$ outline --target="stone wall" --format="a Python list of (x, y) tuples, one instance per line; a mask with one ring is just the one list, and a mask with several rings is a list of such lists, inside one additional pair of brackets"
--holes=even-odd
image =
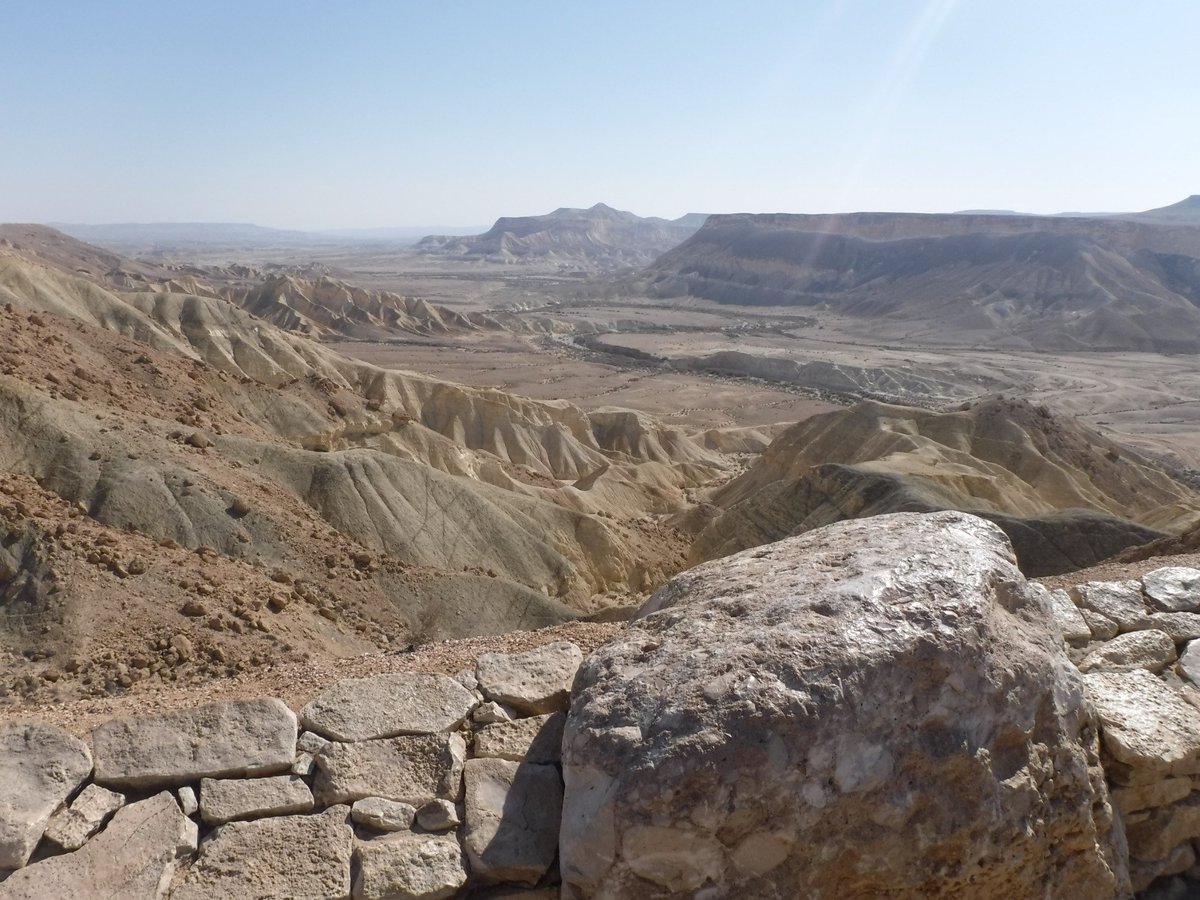
[(1200, 879), (1200, 570), (1162, 569), (1134, 582), (1094, 583), (1052, 592), (1021, 579), (1002, 534), (982, 519), (952, 514), (886, 516), (834, 526), (690, 570), (659, 591), (638, 621), (587, 660), (567, 642), (516, 655), (487, 655), (460, 675), (390, 674), (341, 681), (296, 713), (277, 699), (244, 700), (102, 723), (85, 741), (45, 724), (0, 725), (0, 899), (105, 895), (125, 897), (577, 897), (866, 896), (885, 884), (891, 896), (1019, 896), (1021, 884), (1088, 887), (1089, 895), (1188, 896)]
[(342, 681), (295, 713), (276, 698), (223, 702), (190, 710), (108, 721), (94, 729), (88, 743), (45, 724), (0, 726), (0, 870), (0, 899), (93, 896), (198, 898), (285, 897), (337, 898), (556, 897), (558, 832), (562, 805), (561, 738), (571, 681), (583, 657), (578, 648), (564, 641), (522, 654), (482, 656), (474, 669), (457, 675), (391, 674)]

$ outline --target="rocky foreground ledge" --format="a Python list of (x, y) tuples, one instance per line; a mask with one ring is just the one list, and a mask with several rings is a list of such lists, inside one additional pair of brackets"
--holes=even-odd
[(1200, 570), (1161, 569), (1136, 582), (1093, 583), (1058, 593), (1024, 581), (1000, 529), (968, 514), (895, 515), (847, 522), (692, 569), (663, 587), (631, 626), (588, 658), (567, 641), (519, 654), (488, 654), (457, 676), (397, 673), (341, 681), (296, 713), (276, 698), (238, 701), (104, 722), (84, 741), (44, 723), (0, 725), (0, 898), (74, 897), (636, 898), (957, 897), (970, 898), (1184, 896), (1197, 887), (1196, 842), (1200, 833)]

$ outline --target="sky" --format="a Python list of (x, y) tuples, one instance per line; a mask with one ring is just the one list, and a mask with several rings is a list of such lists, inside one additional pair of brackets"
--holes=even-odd
[(766, 0), (743, 3), (663, 0), (523, 2), (364, 0), (21, 0), (4, 5), (0, 64), (0, 222), (240, 222), (308, 229), (430, 225), (488, 225), (499, 215), (528, 215), (602, 202), (643, 215), (674, 217), (690, 212), (948, 211), (979, 207), (1034, 212), (1139, 210), (1165, 205), (1200, 191), (1200, 4), (1194, 0)]

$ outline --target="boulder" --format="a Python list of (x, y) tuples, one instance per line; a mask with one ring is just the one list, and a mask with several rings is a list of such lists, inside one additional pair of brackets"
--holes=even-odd
[(454, 838), (404, 835), (358, 843), (355, 854), (360, 866), (353, 887), (353, 897), (357, 900), (440, 900), (455, 897), (468, 878), (461, 848)]
[(27, 863), (40, 840), (52, 815), (83, 782), (92, 771), (92, 757), (85, 743), (59, 728), (39, 723), (0, 725), (0, 869), (19, 869)]
[[(1186, 872), (1196, 864), (1196, 853), (1191, 843), (1184, 843), (1175, 848), (1166, 859), (1148, 863), (1136, 860), (1131, 862), (1131, 885), (1136, 893), (1147, 889), (1155, 879)], [(1188, 890), (1182, 895), (1185, 900), (1194, 900), (1196, 892), (1193, 885), (1192, 889)]]
[(1086, 655), (1079, 665), (1081, 671), (1141, 668), (1154, 673), (1160, 673), (1177, 658), (1174, 640), (1164, 632), (1156, 630), (1145, 630), (1125, 633), (1100, 645)]
[(230, 821), (310, 812), (314, 805), (313, 793), (301, 778), (290, 775), (247, 779), (202, 779), (200, 785), (199, 810), (203, 821), (208, 824), (222, 824)]
[(1200, 569), (1185, 567), (1170, 566), (1157, 569), (1142, 576), (1142, 586), (1148, 605), (1155, 610), (1162, 612), (1200, 612)]
[(1109, 777), (1123, 784), (1144, 784), (1174, 775), (1185, 775), (1200, 772), (1200, 718), (1193, 707), (1160, 679), (1142, 668), (1116, 672), (1093, 672), (1084, 676), (1088, 691), (1101, 719), (1103, 748), (1112, 758), (1104, 764)]
[(576, 679), (563, 745), (565, 795), (560, 850), (564, 897), (887, 897), (895, 898), (1124, 897), (1129, 891), (1121, 835), (1099, 763), (1097, 722), (1040, 592), (1029, 591), (1000, 528), (965, 513), (903, 514), (847, 521), (697, 567), (676, 577), (655, 594), (631, 626), (585, 661)]
[(493, 701), (486, 701), (475, 710), (472, 716), (473, 722), (477, 725), (484, 725), (505, 722), (510, 722), (520, 717), (519, 711)]
[(103, 785), (139, 789), (184, 785), (205, 778), (247, 777), (288, 772), (294, 760), (296, 749), (296, 716), (283, 702), (274, 698), (216, 703), (192, 709), (112, 720), (93, 728), (92, 741), (96, 767), (95, 781)]
[(344, 806), (335, 806), (317, 815), (296, 815), (225, 824), (217, 828), (204, 843), (198, 857), (191, 866), (177, 873), (170, 891), (171, 900), (246, 900), (285, 896), (291, 900), (343, 900), (350, 896), (351, 860), (354, 837), (348, 821), (349, 809)]
[(52, 817), (46, 828), (45, 837), (66, 851), (78, 850), (91, 836), (95, 834), (112, 815), (125, 805), (125, 796), (90, 783), (68, 807), (60, 810)]
[(465, 720), (477, 703), (475, 695), (456, 680), (444, 675), (416, 673), (390, 673), (359, 679), (344, 679), (304, 706), (300, 713), (300, 719), (306, 729), (338, 741), (359, 741), (408, 734), (429, 734), (453, 731)]
[(394, 801), (379, 797), (369, 797), (355, 801), (351, 810), (351, 817), (354, 823), (381, 832), (391, 832), (406, 831), (411, 828), (417, 813), (416, 808), (410, 804)]
[(1078, 605), (1085, 609), (1098, 613), (1116, 622), (1121, 630), (1127, 630), (1147, 614), (1143, 598), (1141, 582), (1134, 580), (1115, 582), (1092, 582), (1072, 587), (1071, 592)]
[(426, 831), (433, 832), (447, 831), (461, 824), (461, 819), (455, 804), (447, 800), (438, 799), (426, 804), (417, 812), (416, 819), (418, 826)]
[(127, 805), (118, 811), (105, 829), (74, 852), (45, 859), (16, 872), (0, 884), (0, 900), (74, 900), (78, 898), (120, 898), (124, 900), (156, 899), (162, 897), (180, 860), (195, 852), (197, 845), (197, 825), (182, 814), (171, 792), (163, 792), (148, 799)]
[(474, 756), (482, 758), (497, 758), (535, 763), (559, 763), (561, 759), (561, 747), (565, 713), (556, 713), (518, 720), (513, 722), (488, 725), (476, 732), (474, 740)]
[(321, 804), (350, 803), (368, 797), (379, 797), (420, 807), (430, 800), (438, 798), (456, 800), (461, 792), (463, 766), (466, 756), (465, 742), (459, 734), (415, 735), (351, 743), (330, 742), (317, 756), (318, 773), (315, 782), (315, 793)]
[(572, 681), (582, 660), (582, 653), (576, 645), (568, 642), (558, 642), (516, 654), (485, 653), (477, 661), (476, 674), (480, 689), (487, 699), (514, 707), (527, 715), (536, 715), (566, 710), (569, 701)]
[(465, 821), (464, 844), (473, 874), (487, 881), (504, 881), (536, 884), (553, 863), (557, 852), (562, 811), (562, 783), (557, 767), (492, 759), (472, 759), (467, 762), (465, 773)]

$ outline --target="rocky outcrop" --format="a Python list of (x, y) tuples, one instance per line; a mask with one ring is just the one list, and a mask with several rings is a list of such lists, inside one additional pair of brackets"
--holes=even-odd
[[(558, 700), (580, 652), (570, 644), (487, 658), (450, 680), (477, 705), (461, 722), (441, 689), (393, 705), (377, 683), (345, 682), (322, 694), (321, 711), (341, 734), (374, 734), (400, 706), (408, 722), (445, 721), (445, 731), (348, 740), (301, 732), (273, 699), (106, 723), (96, 728), (97, 774), (90, 783), (82, 743), (46, 726), (5, 726), (0, 799), (6, 834), (22, 836), (26, 866), (0, 873), (0, 897), (527, 897), (755, 897), (1061, 897), (1187, 896), (1194, 889), (1200, 807), (1200, 642), (1157, 628), (1163, 617), (1197, 616), (1200, 570), (1157, 571), (1132, 582), (1088, 583), (1060, 593), (1023, 581), (1001, 532), (980, 518), (946, 513), (875, 518), (836, 526), (685, 573), (659, 592), (631, 627), (585, 662), (573, 682), (570, 711), (529, 715), (520, 708)], [(168, 778), (178, 788), (143, 799), (98, 786), (104, 739), (125, 734), (121, 758), (126, 776)], [(262, 768), (264, 741), (247, 731), (253, 712), (291, 728), (279, 775)], [(135, 771), (127, 760), (134, 734), (144, 734), (151, 764)], [(36, 787), (62, 765), (78, 773)]]
[(567, 897), (811, 896), (971, 897), (1057, 896), (1122, 897), (1129, 891), (1122, 836), (1100, 768), (1097, 721), (1039, 593), (1027, 589), (1003, 532), (982, 520), (958, 512), (925, 516), (904, 514), (844, 523), (690, 570), (660, 589), (625, 635), (595, 653), (580, 669), (564, 738), (565, 795), (561, 852)]

